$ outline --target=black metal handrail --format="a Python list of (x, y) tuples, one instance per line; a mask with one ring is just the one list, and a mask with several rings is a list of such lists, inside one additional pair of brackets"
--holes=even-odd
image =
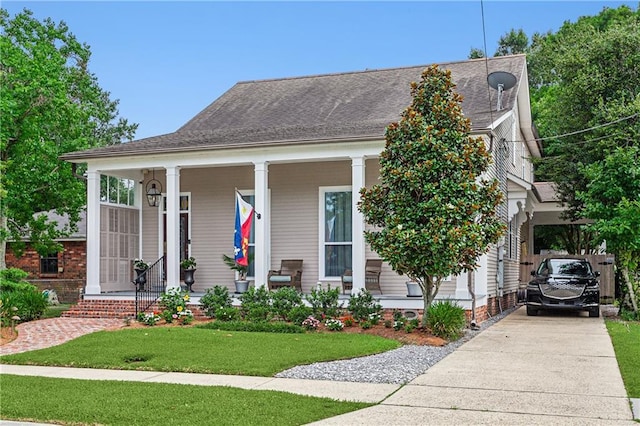
[(143, 271), (136, 270), (137, 276), (133, 281), (136, 290), (135, 299), (135, 311), (136, 319), (140, 312), (144, 312), (155, 303), (165, 291), (164, 256)]

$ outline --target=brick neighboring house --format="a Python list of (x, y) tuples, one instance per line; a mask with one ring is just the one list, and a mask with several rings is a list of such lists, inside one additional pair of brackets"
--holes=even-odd
[[(22, 256), (16, 257), (12, 249), (13, 242), (8, 242), (5, 259), (7, 268), (15, 267), (24, 270), (29, 274), (26, 280), (37, 286), (40, 290), (51, 289), (55, 290), (61, 303), (75, 303), (79, 300), (86, 282), (86, 212), (82, 212), (77, 231), (67, 237), (58, 240), (63, 246), (63, 252), (52, 253), (48, 256), (42, 256), (38, 254), (32, 245), (28, 242)], [(59, 215), (53, 212), (47, 212), (49, 220), (57, 222), (59, 228), (63, 228), (68, 222), (68, 217), (64, 215)]]

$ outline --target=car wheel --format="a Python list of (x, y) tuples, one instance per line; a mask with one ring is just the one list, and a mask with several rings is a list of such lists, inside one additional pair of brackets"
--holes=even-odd
[(599, 305), (598, 307), (590, 308), (589, 313), (589, 317), (599, 317), (600, 310), (599, 309)]
[(537, 316), (538, 312), (539, 311), (535, 308), (531, 306), (526, 306), (527, 316)]

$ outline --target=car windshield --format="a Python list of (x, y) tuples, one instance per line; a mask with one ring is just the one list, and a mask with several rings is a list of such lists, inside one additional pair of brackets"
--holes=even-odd
[(549, 259), (547, 262), (547, 266), (549, 270), (549, 274), (568, 275), (580, 275), (582, 276), (589, 275), (591, 272), (590, 264), (584, 260), (566, 259)]

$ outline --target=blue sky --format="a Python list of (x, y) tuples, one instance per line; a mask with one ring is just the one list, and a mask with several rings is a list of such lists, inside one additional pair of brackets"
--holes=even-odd
[[(77, 39), (90, 45), (92, 58), (88, 68), (97, 76), (100, 86), (120, 101), (120, 115), (139, 124), (136, 139), (173, 132), (239, 81), (419, 65), (466, 59), (472, 47), (483, 48), (484, 42), (481, 1), (343, 2), (337, 1), (243, 2), (196, 1), (192, 2), (144, 1), (80, 2), (76, 1), (46, 2), (4, 0), (1, 5), (12, 15), (26, 7), (39, 19), (49, 17), (56, 21), (65, 21)], [(556, 31), (564, 21), (574, 21), (580, 16), (596, 15), (605, 7), (615, 8), (624, 3), (636, 9), (639, 2), (589, 1), (566, 1), (538, 2), (488, 0), (483, 3), (487, 50), (491, 56), (495, 52), (499, 37), (513, 28), (521, 28), (530, 36), (535, 32)]]

